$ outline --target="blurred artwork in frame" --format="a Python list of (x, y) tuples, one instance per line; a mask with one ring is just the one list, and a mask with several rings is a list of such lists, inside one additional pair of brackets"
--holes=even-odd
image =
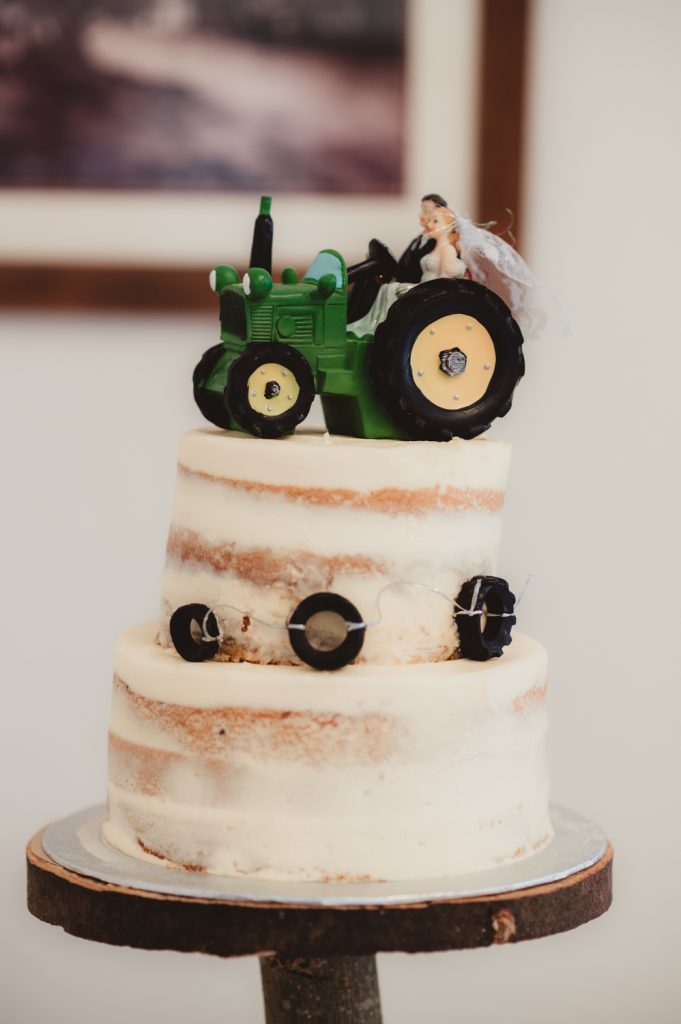
[(129, 189), (159, 189), (394, 194), (402, 190), (405, 74), (405, 0), (183, 0), (2, 0), (0, 7), (0, 186)]

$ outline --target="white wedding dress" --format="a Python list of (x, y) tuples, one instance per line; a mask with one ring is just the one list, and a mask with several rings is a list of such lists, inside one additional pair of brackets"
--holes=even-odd
[[(400, 297), (416, 285), (415, 284), (393, 281), (382, 285), (371, 307), (363, 317), (347, 325), (347, 333), (359, 338), (374, 334), (378, 325), (385, 320), (390, 306)], [(442, 277), (449, 278), (462, 278), (466, 271), (466, 264), (459, 258), (455, 246), (449, 245), (442, 251), (442, 258), (437, 250), (433, 250), (422, 257), (420, 261), (422, 274), (419, 284)]]

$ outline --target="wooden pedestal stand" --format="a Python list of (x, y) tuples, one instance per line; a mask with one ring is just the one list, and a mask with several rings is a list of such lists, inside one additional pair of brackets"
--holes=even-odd
[(470, 948), (537, 938), (572, 929), (604, 913), (611, 903), (611, 846), (596, 864), (558, 881), (499, 895), (453, 899), (435, 899), (416, 904), (330, 907), (296, 904), (239, 902), (162, 894), (108, 883), (70, 871), (51, 860), (43, 848), (41, 831), (27, 844), (28, 908), (35, 917), (85, 939), (140, 948), (200, 952), (221, 956), (256, 955), (260, 957), (267, 1024), (382, 1024), (374, 954), (388, 951), (421, 952)]

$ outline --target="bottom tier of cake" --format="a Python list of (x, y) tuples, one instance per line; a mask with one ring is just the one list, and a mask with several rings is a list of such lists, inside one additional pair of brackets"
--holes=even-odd
[(483, 663), (461, 660), (409, 666), (352, 665), (336, 673), (318, 673), (309, 668), (250, 664), (188, 663), (155, 642), (157, 626), (144, 624), (125, 631), (117, 646), (110, 742), (108, 814), (103, 837), (115, 847), (135, 857), (217, 874), (293, 880), (374, 881), (448, 876), (492, 867), (530, 855), (548, 842), (552, 834), (548, 811), (546, 736), (546, 654), (536, 641), (518, 634), (501, 658)]

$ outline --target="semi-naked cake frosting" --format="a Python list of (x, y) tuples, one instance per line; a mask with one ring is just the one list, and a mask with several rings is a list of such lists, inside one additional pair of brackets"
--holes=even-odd
[(173, 609), (196, 600), (219, 610), (225, 639), (218, 658), (277, 664), (300, 664), (292, 653), (285, 630), (271, 627), (285, 624), (297, 604), (312, 593), (329, 590), (350, 599), (367, 621), (381, 620), (368, 631), (358, 661), (376, 664), (436, 662), (458, 655), (457, 631), (452, 628), (452, 603), (434, 590), (455, 598), (463, 582), (476, 574), (489, 574), (495, 569), (501, 530), (501, 516), (510, 459), (510, 445), (492, 441), (410, 442), (362, 440), (304, 431), (275, 441), (208, 429), (188, 433), (180, 442), (177, 481), (163, 584), (160, 643), (170, 645), (168, 622)]
[[(309, 433), (268, 441), (234, 433), (200, 429), (185, 436), (180, 443), (177, 487), (168, 542), (160, 623), (130, 628), (119, 640), (115, 661), (106, 840), (132, 856), (189, 870), (275, 879), (372, 882), (446, 876), (490, 868), (533, 854), (549, 841), (546, 741), (546, 654), (538, 642), (517, 633), (502, 656), (481, 663), (460, 656), (453, 602), (465, 580), (495, 571), (510, 446), (488, 440), (437, 442), (366, 441)], [(336, 672), (319, 672), (296, 659), (285, 626), (298, 602), (318, 591), (333, 591), (352, 601), (367, 624), (365, 641), (357, 661)], [(216, 661), (184, 662), (171, 645), (168, 623), (173, 610), (196, 602), (216, 610), (224, 640)]]

